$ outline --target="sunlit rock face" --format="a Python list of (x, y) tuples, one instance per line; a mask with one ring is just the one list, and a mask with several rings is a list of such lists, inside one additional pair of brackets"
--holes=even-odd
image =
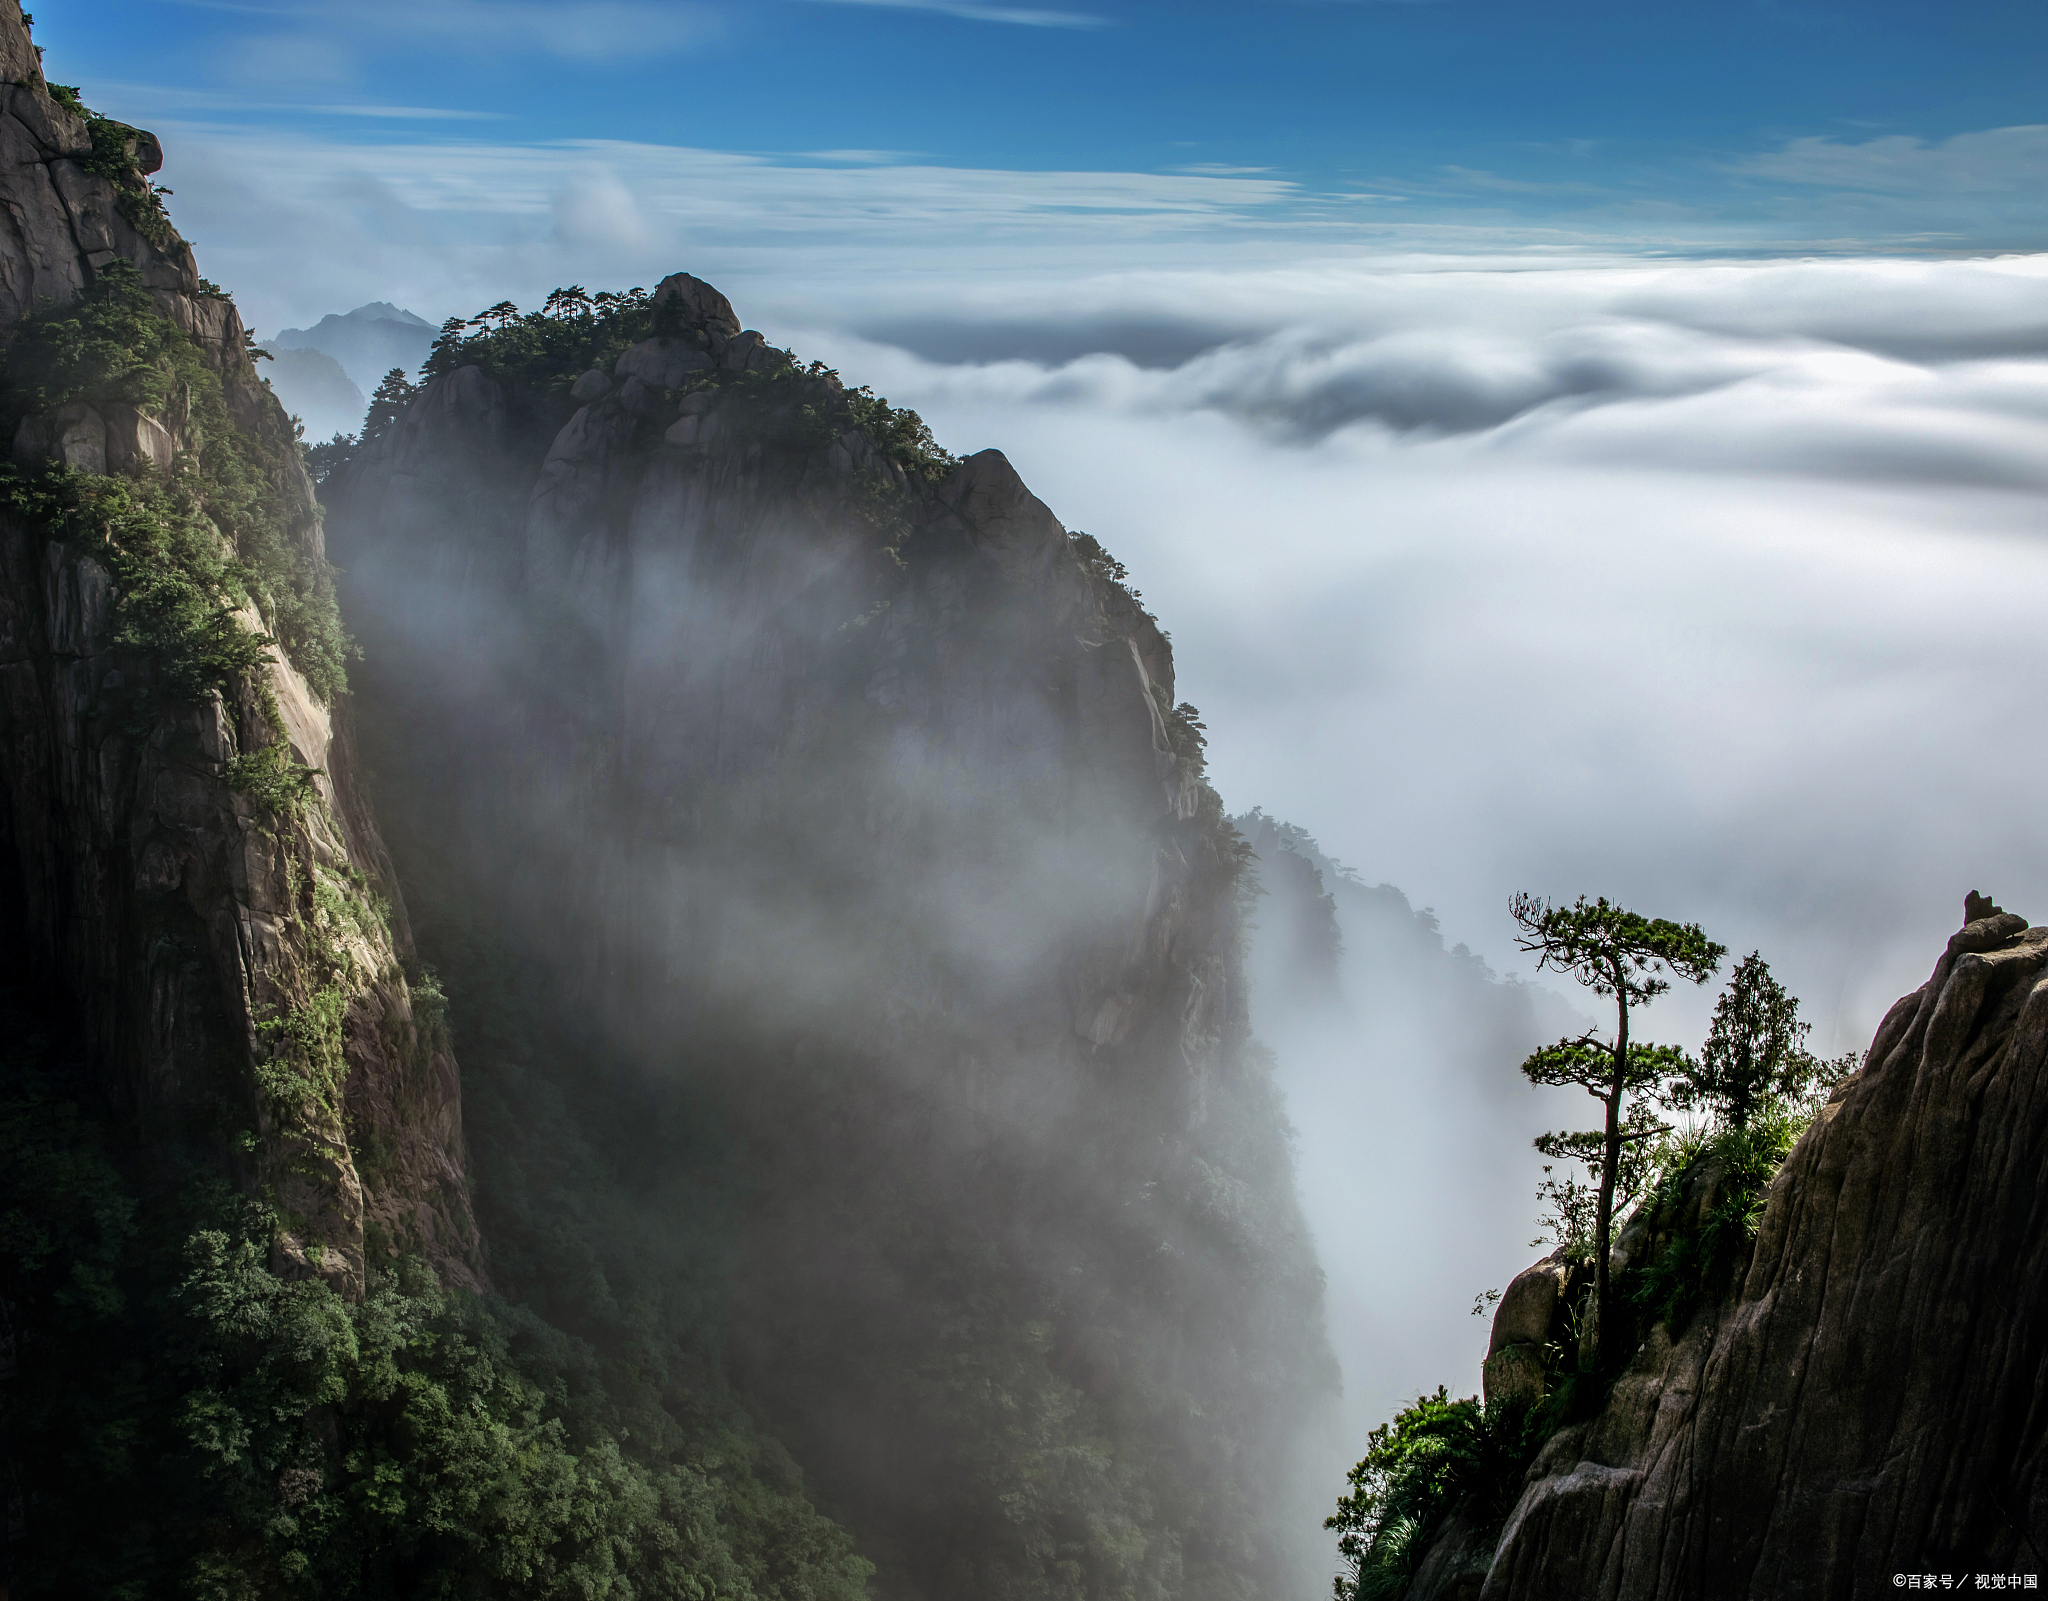
[[(416, 1023), (401, 960), (409, 953), (401, 898), (355, 773), (351, 740), (281, 652), (192, 705), (167, 695), (117, 616), (114, 578), (78, 541), (28, 515), (0, 515), (0, 941), (39, 992), (65, 998), (97, 1082), (79, 1087), (150, 1139), (183, 1138), (208, 1151), (243, 1190), (266, 1197), (287, 1220), (272, 1243), (274, 1267), (361, 1294), (366, 1251), (422, 1250), (453, 1283), (480, 1283), (464, 1175), (459, 1079), (444, 1039)], [(232, 425), (271, 449), (288, 515), (287, 539), (317, 556), (322, 533), (288, 420), (252, 367), (235, 307), (199, 277), (189, 246), (133, 203), (163, 159), (153, 135), (103, 123), (98, 157), (86, 122), (47, 92), (18, 5), (0, 0), (0, 191), (0, 329), (39, 307), (63, 306), (120, 263), (133, 267), (155, 308), (191, 337), (222, 385)], [(167, 475), (201, 442), (178, 394), (156, 416), (130, 405), (71, 403), (9, 422), (14, 461), (133, 479)], [(349, 977), (334, 980), (333, 1092), (318, 1103), (284, 1109), (260, 1085), (277, 1023), (330, 983), (325, 949), (345, 955)], [(294, 763), (320, 769), (309, 804), (290, 814), (269, 811), (231, 780), (236, 759), (282, 738)], [(389, 919), (323, 931), (313, 896), (322, 884), (390, 902)], [(238, 624), (261, 633), (266, 621), (250, 607)], [(356, 1160), (366, 1142), (380, 1154), (372, 1172)]]
[(441, 373), (329, 489), (330, 530), (368, 648), (369, 702), (404, 735), (405, 785), (430, 801), (432, 849), (519, 949), (522, 969), (656, 1084), (713, 1084), (757, 1166), (732, 1285), (732, 1360), (807, 1472), (903, 1595), (1267, 1596), (1327, 1582), (1296, 1568), (1326, 1489), (1293, 1483), (1293, 1439), (1331, 1386), (1317, 1274), (1293, 1196), (1286, 1129), (1265, 1061), (1248, 1040), (1239, 946), (1242, 849), (1201, 776), (1200, 729), (1175, 705), (1171, 648), (1153, 619), (992, 450), (948, 466), (891, 448), (853, 415), (836, 375), (792, 367), (703, 283), (678, 273), (657, 291), (661, 332), (599, 370), (524, 379), (467, 367)]
[[(1845, 1080), (1772, 1182), (1753, 1253), (1730, 1298), (1698, 1311), (1678, 1339), (1656, 1324), (1599, 1416), (1561, 1431), (1541, 1452), (1495, 1552), (1447, 1536), (1416, 1587), (1428, 1596), (1674, 1598), (1874, 1595), (1896, 1587), (1894, 1575), (2033, 1571), (2048, 1518), (2048, 1466), (2038, 1405), (2048, 1379), (2048, 1252), (2041, 1176), (2048, 1171), (2048, 931), (1971, 896), (1970, 915), (1923, 987), (1895, 1004), (1878, 1030), (1863, 1069)], [(1620, 1244), (1647, 1251), (1662, 1220), (1639, 1216)], [(1703, 1211), (1715, 1176), (1706, 1172), (1681, 1203)], [(1526, 1297), (1501, 1303), (1500, 1319), (1526, 1314)]]

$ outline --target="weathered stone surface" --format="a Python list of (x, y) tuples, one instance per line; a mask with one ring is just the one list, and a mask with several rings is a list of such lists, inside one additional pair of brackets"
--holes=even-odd
[(1552, 1321), (1570, 1269), (1560, 1260), (1553, 1256), (1531, 1266), (1516, 1277), (1504, 1291), (1494, 1314), (1488, 1351), (1490, 1355), (1510, 1345), (1522, 1343), (1541, 1344), (1550, 1336)]
[[(1862, 1597), (1890, 1590), (1896, 1573), (2035, 1570), (2048, 1530), (2048, 1183), (2048, 934), (1972, 899), (1972, 915), (1923, 987), (1891, 1008), (1860, 1072), (1845, 1080), (1774, 1180), (1748, 1271), (1727, 1303), (1701, 1309), (1676, 1344), (1657, 1326), (1597, 1418), (1560, 1432), (1541, 1454), (1490, 1564), (1483, 1595), (1495, 1598)], [(1712, 1204), (1708, 1184), (1685, 1201), (1690, 1210)]]
[(1457, 1514), (1433, 1542), (1404, 1595), (1403, 1601), (1478, 1601), (1495, 1543), (1468, 1518)]
[(578, 406), (586, 406), (602, 398), (612, 391), (613, 380), (601, 370), (593, 369), (581, 375), (572, 386), (570, 392), (571, 401)]
[(622, 381), (636, 378), (651, 388), (671, 389), (680, 387), (694, 375), (711, 369), (715, 364), (700, 348), (681, 340), (669, 338), (653, 338), (633, 346), (620, 356), (614, 366), (614, 375)]
[(1536, 1403), (1546, 1394), (1546, 1379), (1543, 1355), (1540, 1345), (1519, 1343), (1505, 1346), (1487, 1356), (1482, 1369), (1482, 1392), (1484, 1401), (1489, 1405), (1505, 1402)]
[[(145, 1127), (179, 1122), (199, 1105), (236, 1108), (255, 1136), (253, 1151), (230, 1145), (213, 1109), (195, 1139), (217, 1145), (221, 1171), (248, 1189), (264, 1188), (299, 1222), (273, 1244), (275, 1265), (362, 1292), (366, 1235), (422, 1250), (451, 1282), (481, 1283), (463, 1164), (458, 1076), (443, 1039), (416, 1024), (398, 958), (409, 953), (401, 896), (355, 776), (350, 742), (296, 671), (280, 658), (198, 705), (177, 705), (152, 687), (150, 657), (119, 642), (112, 579), (96, 562), (23, 522), (0, 518), (0, 938), (33, 981), (74, 1008), (94, 1082), (79, 1087)], [(117, 259), (134, 265), (159, 309), (189, 333), (220, 374), (235, 426), (278, 444), (291, 440), (291, 423), (252, 367), (234, 305), (202, 286), (189, 250), (174, 234), (146, 239), (125, 216), (115, 183), (81, 164), (92, 147), (82, 120), (47, 96), (17, 0), (0, 0), (0, 136), (0, 331), (44, 300), (68, 301)], [(254, 1071), (267, 1049), (263, 1028), (307, 997), (316, 882), (347, 885), (347, 871), (365, 872), (394, 904), (390, 933), (326, 929), (353, 957), (338, 1096), (293, 1110), (259, 1093)], [(11, 447), (27, 467), (56, 461), (94, 473), (165, 470), (191, 438), (188, 399), (175, 396), (163, 417), (74, 403), (22, 423)], [(267, 815), (229, 781), (229, 763), (283, 735), (297, 761), (323, 770), (318, 800), (299, 815)], [(287, 537), (316, 554), (322, 545), (310, 484), (286, 455)], [(154, 136), (125, 130), (136, 181), (162, 164)], [(375, 1140), (388, 1157), (369, 1181), (354, 1163), (350, 1134)], [(243, 624), (268, 632), (252, 609)]]
[(681, 328), (703, 331), (720, 339), (729, 339), (741, 334), (741, 324), (729, 300), (712, 286), (688, 273), (677, 273), (664, 278), (655, 288), (654, 305), (658, 321), (673, 318)]
[(169, 470), (175, 455), (175, 443), (169, 430), (158, 420), (132, 406), (116, 405), (107, 408), (104, 415), (106, 460), (112, 471)]
[(683, 416), (666, 430), (663, 436), (667, 443), (680, 446), (693, 446), (710, 443), (717, 436), (718, 418), (714, 415), (694, 413)]

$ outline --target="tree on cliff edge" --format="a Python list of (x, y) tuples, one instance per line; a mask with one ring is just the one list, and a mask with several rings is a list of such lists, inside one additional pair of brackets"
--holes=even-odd
[[(1509, 909), (1519, 928), (1517, 947), (1538, 957), (1537, 966), (1565, 973), (1616, 1004), (1616, 1028), (1610, 1042), (1589, 1034), (1538, 1049), (1520, 1067), (1535, 1085), (1579, 1086), (1604, 1105), (1604, 1124), (1597, 1146), (1599, 1181), (1595, 1204), (1593, 1339), (1595, 1368), (1604, 1365), (1609, 1319), (1609, 1262), (1616, 1181), (1625, 1142), (1647, 1136), (1649, 1128), (1623, 1128), (1623, 1103), (1626, 1096), (1651, 1088), (1681, 1070), (1683, 1055), (1675, 1048), (1631, 1041), (1630, 1008), (1648, 1003), (1672, 987), (1666, 972), (1702, 985), (1716, 970), (1727, 948), (1707, 939), (1700, 926), (1646, 918), (1599, 899), (1558, 907), (1529, 894), (1516, 894)], [(1545, 1139), (1592, 1148), (1594, 1137), (1565, 1135)]]
[(1798, 1018), (1799, 1002), (1775, 978), (1757, 951), (1736, 965), (1728, 989), (1719, 1000), (1698, 1062), (1689, 1062), (1667, 1099), (1677, 1109), (1708, 1108), (1727, 1128), (1745, 1129), (1758, 1108), (1772, 1100), (1798, 1099), (1832, 1068), (1837, 1078), (1854, 1063), (1824, 1063), (1803, 1047), (1811, 1026)]

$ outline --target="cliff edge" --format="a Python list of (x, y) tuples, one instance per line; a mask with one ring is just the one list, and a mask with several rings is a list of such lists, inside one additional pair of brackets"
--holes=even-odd
[[(2048, 1027), (2048, 931), (1972, 895), (1969, 916), (1923, 985), (1887, 1013), (1861, 1070), (1842, 1082), (1772, 1181), (1748, 1269), (1722, 1304), (1701, 1308), (1675, 1340), (1667, 1324), (1654, 1325), (1598, 1416), (1560, 1431), (1544, 1446), (1491, 1556), (1460, 1530), (1442, 1538), (1411, 1593), (1538, 1601), (1556, 1598), (1849, 1598), (1892, 1590), (1900, 1575), (2040, 1572), (2048, 1539)], [(1497, 1314), (1490, 1388), (1503, 1354), (1525, 1348), (1536, 1295), (1519, 1279)], [(1523, 1277), (1539, 1290), (1562, 1272), (1542, 1263)]]
[[(1200, 719), (1176, 697), (1171, 645), (1096, 540), (1067, 530), (999, 450), (951, 457), (913, 415), (765, 343), (712, 285), (676, 272), (646, 294), (557, 293), (542, 310), (449, 325), (415, 390), (323, 462), (333, 536), (366, 637), (363, 702), (393, 742), (377, 756), (424, 949), (444, 972), (463, 1035), (475, 1120), (479, 1208), (516, 1293), (545, 1274), (551, 1225), (530, 1207), (541, 1117), (598, 1128), (616, 1103), (640, 1126), (717, 1127), (746, 1155), (722, 1335), (744, 1392), (878, 1565), (883, 1593), (930, 1600), (1050, 1594), (1243, 1601), (1313, 1587), (1315, 1490), (1293, 1482), (1297, 1438), (1334, 1386), (1315, 1269), (1269, 1059), (1249, 1039), (1241, 945), (1250, 856), (1205, 779)], [(680, 1141), (646, 1149), (593, 1133), (622, 1189), (640, 1194), (691, 1170)], [(678, 1293), (645, 1252), (603, 1258), (619, 1297)]]
[(424, 1253), (446, 1282), (477, 1286), (482, 1268), (464, 1180), (459, 1078), (444, 1032), (416, 1012), (402, 899), (356, 773), (344, 691), (348, 644), (335, 615), (319, 515), (290, 421), (255, 369), (235, 306), (199, 273), (148, 179), (163, 159), (155, 136), (85, 111), (72, 91), (48, 86), (16, 0), (0, 0), (0, 329), (8, 362), (3, 435), (13, 457), (0, 507), (0, 929), (19, 974), (78, 1028), (91, 1084), (77, 1086), (147, 1141), (185, 1140), (276, 1213), (273, 1266), (362, 1296), (366, 1254)]

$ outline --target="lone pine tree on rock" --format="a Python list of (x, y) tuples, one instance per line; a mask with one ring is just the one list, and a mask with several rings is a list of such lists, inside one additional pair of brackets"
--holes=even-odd
[(1804, 1048), (1810, 1026), (1798, 1017), (1799, 1002), (1774, 976), (1757, 951), (1736, 965), (1728, 988), (1718, 1000), (1699, 1061), (1688, 1062), (1666, 1099), (1678, 1110), (1707, 1109), (1727, 1128), (1744, 1129), (1761, 1104), (1772, 1098), (1795, 1098), (1806, 1093), (1827, 1066)]
[(1684, 1056), (1677, 1048), (1635, 1042), (1630, 1039), (1631, 1009), (1670, 991), (1670, 974), (1701, 985), (1716, 971), (1727, 948), (1708, 939), (1700, 926), (1647, 918), (1600, 899), (1559, 907), (1530, 894), (1516, 894), (1509, 909), (1519, 928), (1517, 947), (1538, 957), (1537, 966), (1565, 973), (1616, 1004), (1616, 1027), (1610, 1042), (1590, 1033), (1538, 1049), (1520, 1067), (1534, 1084), (1582, 1087), (1604, 1106), (1604, 1128), (1596, 1134), (1547, 1136), (1538, 1144), (1547, 1154), (1597, 1156), (1599, 1179), (1594, 1212), (1594, 1283), (1592, 1338), (1595, 1368), (1604, 1363), (1608, 1318), (1611, 1234), (1617, 1177), (1625, 1144), (1657, 1131), (1649, 1124), (1624, 1126), (1623, 1105), (1626, 1097), (1653, 1088), (1684, 1069)]

